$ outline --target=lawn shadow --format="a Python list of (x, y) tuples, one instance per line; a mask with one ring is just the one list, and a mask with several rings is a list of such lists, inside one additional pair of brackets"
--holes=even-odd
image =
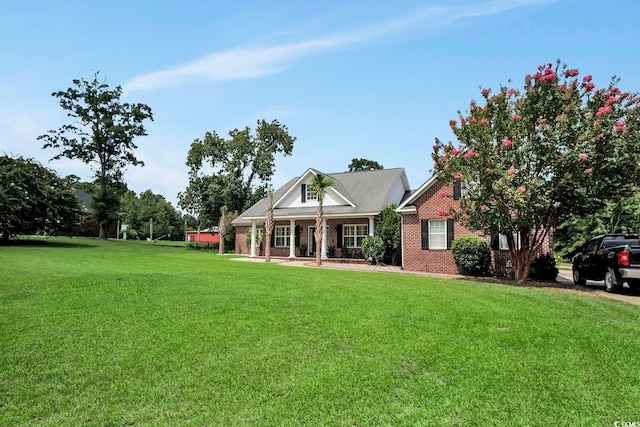
[(63, 248), (96, 247), (97, 245), (85, 240), (79, 240), (75, 242), (70, 241), (65, 236), (66, 241), (57, 240), (54, 236), (53, 238), (31, 236), (17, 239), (12, 239), (7, 242), (5, 241), (0, 241), (0, 246), (8, 247), (17, 246), (43, 246)]

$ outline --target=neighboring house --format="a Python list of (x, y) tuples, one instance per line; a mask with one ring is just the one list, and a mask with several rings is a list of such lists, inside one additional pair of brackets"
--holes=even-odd
[[(446, 185), (439, 181), (434, 176), (416, 190), (411, 192), (399, 205), (396, 211), (402, 216), (402, 245), (402, 267), (407, 270), (447, 274), (453, 274), (458, 273), (451, 251), (451, 243), (457, 235), (475, 235), (483, 238), (481, 233), (473, 232), (464, 227), (460, 222), (456, 222), (445, 216), (451, 207), (458, 207), (458, 201), (462, 195), (459, 185)], [(494, 273), (498, 276), (507, 276), (506, 266), (510, 256), (505, 236), (484, 236), (491, 244)], [(540, 250), (541, 253), (552, 252), (551, 238), (547, 237)]]
[(299, 177), (292, 179), (273, 193), (274, 228), (270, 242), (261, 242), (254, 237), (262, 235), (270, 198), (264, 198), (239, 215), (232, 223), (236, 230), (236, 240), (235, 253), (240, 254), (247, 254), (254, 257), (262, 252), (260, 247), (270, 243), (272, 256), (294, 257), (299, 256), (314, 256), (317, 250), (321, 251), (321, 257), (361, 258), (361, 243), (366, 236), (374, 233), (376, 219), (385, 206), (394, 203), (399, 203), (409, 190), (409, 185), (404, 168), (327, 174), (333, 181), (333, 185), (327, 188), (323, 202), (324, 222), (322, 248), (316, 248), (314, 233), (318, 204), (317, 195), (310, 187), (313, 177), (321, 172), (310, 168)]
[(186, 231), (186, 241), (192, 243), (203, 243), (214, 244), (219, 243), (220, 237), (217, 226), (210, 229), (197, 230), (193, 231)]
[[(79, 230), (79, 235), (85, 237), (98, 237), (99, 235), (100, 226), (92, 219), (91, 197), (89, 194), (82, 190), (74, 188), (73, 190), (85, 215), (85, 219)], [(112, 224), (105, 230), (107, 237), (112, 236), (116, 238), (118, 237), (118, 224)]]

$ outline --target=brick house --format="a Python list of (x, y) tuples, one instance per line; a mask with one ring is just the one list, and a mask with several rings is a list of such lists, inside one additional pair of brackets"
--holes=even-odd
[[(362, 258), (361, 245), (365, 236), (374, 234), (376, 220), (381, 211), (388, 205), (400, 202), (410, 189), (404, 168), (325, 174), (333, 180), (333, 185), (327, 188), (323, 203), (324, 220), (321, 258)], [(273, 195), (274, 217), (274, 228), (270, 242), (262, 242), (263, 230), (268, 208), (269, 198), (264, 198), (239, 215), (232, 223), (236, 231), (235, 253), (255, 257), (264, 253), (264, 245), (269, 244), (271, 255), (283, 257), (314, 256), (317, 250), (314, 237), (315, 223), (318, 207), (317, 195), (310, 187), (313, 177), (321, 172), (314, 169), (309, 169), (300, 176), (294, 178), (276, 190)]]
[[(492, 262), (495, 276), (507, 276), (506, 267), (510, 257), (506, 240), (506, 236), (484, 236), (480, 233), (469, 230), (462, 224), (442, 215), (451, 209), (457, 207), (461, 195), (460, 186), (448, 185), (437, 180), (435, 176), (424, 183), (421, 187), (407, 195), (399, 205), (396, 211), (402, 216), (402, 236), (401, 240), (402, 266), (405, 270), (449, 274), (458, 273), (453, 257), (450, 250), (452, 242), (456, 236), (465, 235), (473, 235), (486, 238), (492, 250)], [(552, 253), (552, 245), (551, 238), (547, 237), (540, 249), (540, 253)]]

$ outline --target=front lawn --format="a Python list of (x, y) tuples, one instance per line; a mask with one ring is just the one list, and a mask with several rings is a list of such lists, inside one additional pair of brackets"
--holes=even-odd
[(197, 251), (140, 242), (73, 239), (50, 239), (43, 244), (0, 247), (0, 425), (378, 425), (607, 425), (640, 420), (640, 383), (636, 367), (640, 351), (640, 307), (613, 300), (544, 290), (400, 274), (285, 267), (273, 264), (238, 262), (209, 251)]

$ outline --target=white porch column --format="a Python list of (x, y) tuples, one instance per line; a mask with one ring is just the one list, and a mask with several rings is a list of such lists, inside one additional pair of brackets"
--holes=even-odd
[(256, 255), (256, 235), (257, 233), (256, 222), (252, 222), (251, 235), (251, 240), (250, 257), (255, 259)]
[(374, 234), (374, 217), (372, 216), (370, 217), (369, 218), (369, 235), (373, 236)]
[(321, 258), (323, 259), (327, 259), (327, 225), (326, 220), (327, 219), (323, 218), (322, 225), (322, 235), (321, 254)]
[(290, 220), (290, 249), (289, 258), (295, 258), (295, 220), (291, 219), (293, 220)]

